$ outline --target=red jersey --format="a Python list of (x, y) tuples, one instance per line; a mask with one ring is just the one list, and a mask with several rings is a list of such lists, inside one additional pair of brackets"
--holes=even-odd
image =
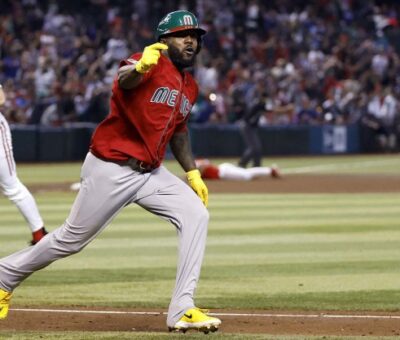
[(219, 173), (219, 168), (216, 166), (210, 164), (205, 166), (204, 166), (201, 171), (201, 175), (203, 179), (218, 179), (220, 178)]
[[(125, 161), (132, 157), (154, 167), (158, 167), (164, 158), (167, 145), (174, 133), (187, 131), (186, 124), (192, 107), (197, 99), (198, 89), (196, 82), (190, 74), (184, 71), (183, 76), (168, 58), (161, 54), (159, 61), (150, 71), (144, 74), (140, 84), (132, 89), (126, 90), (119, 87), (117, 78), (114, 80), (110, 105), (110, 113), (97, 127), (92, 139), (90, 148), (94, 155), (110, 160)], [(129, 64), (133, 64), (140, 59), (142, 54), (138, 53), (120, 63), (120, 67)]]

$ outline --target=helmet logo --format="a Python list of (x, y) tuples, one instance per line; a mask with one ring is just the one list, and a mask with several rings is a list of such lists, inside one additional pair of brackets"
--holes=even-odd
[(159, 26), (165, 24), (166, 24), (170, 21), (171, 17), (171, 14), (168, 14), (159, 24)]
[(188, 26), (192, 26), (194, 25), (192, 16), (188, 15), (184, 15), (183, 17), (183, 21), (184, 25)]

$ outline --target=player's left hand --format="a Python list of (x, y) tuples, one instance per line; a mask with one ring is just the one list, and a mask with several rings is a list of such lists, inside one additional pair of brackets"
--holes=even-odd
[(207, 207), (208, 203), (208, 189), (201, 177), (200, 171), (197, 169), (193, 169), (195, 170), (188, 171), (186, 174), (188, 182), (191, 187), (200, 198), (206, 207)]
[(154, 43), (154, 44), (147, 46), (144, 50), (141, 59), (137, 62), (135, 67), (136, 71), (142, 74), (148, 72), (153, 66), (157, 64), (160, 57), (160, 51), (169, 49), (168, 48), (168, 46), (164, 44), (160, 43)]

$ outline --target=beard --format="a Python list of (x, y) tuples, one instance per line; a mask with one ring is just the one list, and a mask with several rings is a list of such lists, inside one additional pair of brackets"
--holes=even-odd
[(181, 69), (191, 67), (194, 65), (197, 53), (195, 53), (190, 57), (185, 57), (183, 53), (178, 49), (174, 46), (169, 45), (171, 46), (168, 46), (168, 53), (169, 57), (174, 65), (179, 69)]

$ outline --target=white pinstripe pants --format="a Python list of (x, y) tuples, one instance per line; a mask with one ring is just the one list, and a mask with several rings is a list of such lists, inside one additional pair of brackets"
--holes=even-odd
[(35, 201), (33, 197), (26, 187), (21, 183), (17, 176), (16, 167), (13, 154), (11, 132), (8, 124), (4, 116), (0, 112), (0, 188), (3, 194), (11, 200), (17, 207), (27, 222), (32, 232), (36, 231), (43, 227), (44, 225)]

